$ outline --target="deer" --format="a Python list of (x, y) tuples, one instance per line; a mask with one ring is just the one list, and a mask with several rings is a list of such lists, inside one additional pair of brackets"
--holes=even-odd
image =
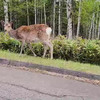
[(28, 46), (32, 52), (34, 56), (37, 56), (32, 49), (31, 43), (34, 42), (41, 42), (43, 44), (44, 48), (43, 59), (46, 55), (46, 53), (48, 49), (49, 46), (50, 50), (50, 55), (52, 60), (53, 58), (53, 45), (51, 41), (51, 36), (52, 28), (45, 24), (35, 24), (27, 26), (28, 25), (23, 25), (18, 28), (14, 30), (12, 27), (12, 24), (14, 23), (10, 22), (6, 23), (3, 21), (1, 21), (1, 23), (4, 27), (4, 31), (9, 34), (9, 36), (21, 42), (22, 42), (20, 53), (21, 56), (23, 49), (25, 45), (26, 42), (28, 45)]

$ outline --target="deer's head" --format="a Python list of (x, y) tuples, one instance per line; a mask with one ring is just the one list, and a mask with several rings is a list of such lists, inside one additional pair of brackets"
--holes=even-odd
[(12, 22), (5, 23), (4, 21), (1, 21), (2, 26), (4, 27), (4, 31), (9, 32), (12, 30)]

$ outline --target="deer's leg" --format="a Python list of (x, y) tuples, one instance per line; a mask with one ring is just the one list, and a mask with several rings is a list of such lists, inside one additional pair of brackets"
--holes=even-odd
[(35, 57), (37, 56), (34, 52), (30, 43), (28, 43), (28, 45), (30, 49)]
[(25, 41), (22, 41), (21, 51), (20, 52), (20, 57), (21, 55), (23, 50), (24, 44), (25, 46)]
[(52, 45), (51, 41), (46, 42), (48, 41), (46, 41), (45, 43), (49, 48), (50, 46), (50, 51), (51, 59), (53, 59), (53, 43)]
[(42, 44), (44, 45), (44, 49), (43, 58), (45, 57), (48, 47), (46, 44)]

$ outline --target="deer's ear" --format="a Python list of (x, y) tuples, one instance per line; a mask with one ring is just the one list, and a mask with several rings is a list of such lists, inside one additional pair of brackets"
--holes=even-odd
[(0, 21), (2, 26), (4, 26), (5, 22), (2, 20)]

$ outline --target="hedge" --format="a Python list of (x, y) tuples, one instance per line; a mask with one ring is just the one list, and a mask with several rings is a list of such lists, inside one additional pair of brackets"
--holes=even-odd
[[(78, 38), (77, 40), (67, 40), (64, 36), (60, 36), (58, 37), (57, 37), (52, 41), (54, 46), (54, 50), (53, 55), (54, 53), (54, 58), (57, 59), (72, 60), (82, 62), (86, 62), (100, 64), (100, 40), (90, 40)], [(19, 41), (15, 40), (14, 39), (9, 37), (7, 34), (1, 33), (0, 34), (0, 48), (3, 50), (7, 50), (13, 52), (19, 53), (20, 52), (21, 44)], [(37, 55), (41, 57), (43, 54), (44, 49), (42, 44), (40, 43), (32, 43), (32, 46), (34, 51)], [(32, 53), (28, 47), (26, 43), (23, 53), (30, 55), (32, 55)], [(49, 57), (50, 56), (49, 51), (49, 49), (46, 55), (46, 57)]]

